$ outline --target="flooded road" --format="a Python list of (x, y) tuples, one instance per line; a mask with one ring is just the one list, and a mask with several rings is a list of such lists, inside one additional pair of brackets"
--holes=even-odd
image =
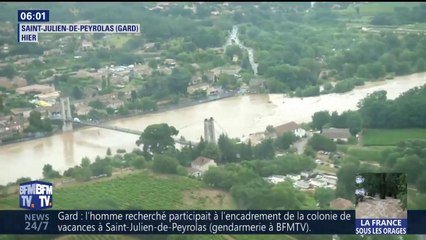
[[(369, 93), (379, 90), (386, 90), (389, 98), (394, 98), (403, 92), (426, 83), (426, 72), (397, 78), (382, 82), (369, 83), (350, 92), (342, 94), (331, 94), (322, 96), (305, 98), (284, 98), (282, 94), (258, 95), (249, 95), (230, 98), (170, 111), (117, 120), (108, 123), (108, 124), (142, 131), (146, 126), (156, 123), (167, 123), (177, 128), (180, 134), (189, 140), (197, 141), (203, 133), (203, 122), (205, 118), (213, 117), (217, 123), (215, 127), (217, 131), (217, 135), (223, 131), (231, 137), (240, 137), (258, 131), (263, 131), (267, 125), (275, 125), (293, 121), (298, 123), (310, 121), (313, 113), (323, 110), (336, 111), (340, 112), (350, 109), (356, 109), (357, 102)], [(44, 164), (50, 163), (55, 170), (62, 172), (68, 168), (80, 163), (81, 159), (86, 156), (93, 159), (98, 155), (104, 156), (108, 147), (115, 151), (120, 148), (131, 150), (136, 147), (135, 143), (139, 136), (104, 129), (92, 128), (87, 128), (32, 141), (8, 145), (0, 147), (0, 185), (13, 181), (20, 177), (38, 178), (42, 176), (42, 168)]]
[(258, 64), (255, 62), (254, 57), (254, 50), (251, 48), (244, 46), (240, 40), (239, 41), (238, 32), (238, 27), (239, 26), (235, 25), (232, 30), (228, 38), (224, 47), (222, 48), (226, 49), (226, 47), (231, 45), (235, 43), (237, 45), (242, 49), (247, 51), (250, 64), (253, 71), (254, 75), (257, 75), (258, 69)]

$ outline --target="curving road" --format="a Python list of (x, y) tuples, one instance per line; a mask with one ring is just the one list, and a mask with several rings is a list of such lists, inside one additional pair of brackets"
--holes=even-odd
[(254, 74), (255, 75), (257, 75), (258, 64), (254, 62), (254, 50), (251, 48), (244, 46), (241, 42), (238, 37), (238, 26), (236, 25), (234, 25), (232, 30), (223, 48), (226, 49), (226, 47), (234, 44), (235, 43), (236, 44), (242, 49), (246, 50), (248, 53), (249, 61)]

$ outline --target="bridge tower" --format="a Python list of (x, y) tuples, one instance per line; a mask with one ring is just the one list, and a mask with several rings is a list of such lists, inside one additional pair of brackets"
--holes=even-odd
[(61, 106), (61, 115), (63, 122), (62, 130), (65, 132), (68, 131), (72, 131), (73, 128), (72, 123), (71, 109), (70, 104), (69, 97), (65, 98), (61, 98), (60, 100)]
[(214, 125), (214, 120), (212, 117), (209, 119), (205, 119), (204, 122), (204, 137), (205, 141), (209, 142), (210, 143), (215, 143), (216, 141)]

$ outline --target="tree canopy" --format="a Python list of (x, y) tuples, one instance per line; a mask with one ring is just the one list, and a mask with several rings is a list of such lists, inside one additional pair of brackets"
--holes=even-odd
[(146, 153), (150, 152), (155, 153), (163, 153), (166, 149), (170, 148), (174, 148), (175, 140), (174, 142), (173, 136), (175, 136), (180, 132), (175, 128), (165, 123), (157, 124), (150, 125), (145, 129), (136, 143), (138, 146), (143, 144), (143, 151)]

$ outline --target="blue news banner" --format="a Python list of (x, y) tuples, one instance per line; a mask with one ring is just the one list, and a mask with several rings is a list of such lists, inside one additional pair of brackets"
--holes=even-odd
[(167, 211), (159, 210), (65, 210), (8, 210), (0, 212), (0, 234), (355, 234), (355, 227), (354, 211), (292, 211), (282, 210), (270, 211), (248, 210), (210, 210), (206, 211), (198, 210), (171, 210)]
[(86, 210), (5, 210), (0, 212), (0, 234), (367, 234), (393, 234), (397, 235), (410, 234), (426, 234), (426, 210), (416, 211), (408, 211), (408, 219), (355, 219), (355, 213), (352, 209), (347, 211), (331, 210), (315, 210), (294, 211), (280, 210), (270, 211), (248, 210), (210, 210), (206, 211), (180, 210)]

